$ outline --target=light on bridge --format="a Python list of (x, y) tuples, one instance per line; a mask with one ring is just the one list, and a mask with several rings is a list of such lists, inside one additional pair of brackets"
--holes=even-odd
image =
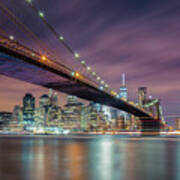
[(102, 86), (101, 85), (99, 89), (102, 90), (105, 88)]
[(110, 86), (107, 84), (105, 84), (105, 88), (108, 88)]
[(41, 56), (41, 58), (43, 61), (47, 60), (46, 56)]
[(71, 75), (74, 76), (75, 74), (75, 72), (72, 72)]
[(102, 79), (98, 76), (97, 79), (99, 81)]
[(76, 78), (79, 78), (80, 77), (80, 73), (76, 72), (75, 75)]
[(85, 65), (85, 61), (83, 60), (82, 59), (81, 64)]
[(26, 0), (27, 3), (32, 3), (32, 0)]
[(96, 76), (96, 72), (92, 72), (92, 75), (95, 76)]
[(10, 40), (14, 40), (14, 36), (10, 35), (9, 38)]
[(87, 71), (91, 71), (91, 67), (89, 66), (87, 66)]
[(31, 4), (32, 2), (32, 0), (26, 0), (27, 3)]
[(104, 84), (105, 82), (103, 80), (99, 83)]
[(44, 13), (40, 11), (39, 12), (39, 16), (42, 18), (44, 18)]
[(59, 37), (60, 40), (64, 40), (64, 37), (62, 36)]
[(117, 96), (117, 93), (115, 91), (111, 90), (111, 92), (110, 92), (113, 96)]
[(80, 56), (78, 53), (74, 53), (74, 57), (78, 59)]

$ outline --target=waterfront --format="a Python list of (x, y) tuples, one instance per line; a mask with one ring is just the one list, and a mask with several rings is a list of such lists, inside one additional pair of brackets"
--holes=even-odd
[(97, 180), (95, 179), (112, 180), (127, 180), (135, 179), (142, 180), (154, 180), (158, 179), (169, 180), (176, 180), (180, 179), (180, 172), (178, 171), (180, 168), (180, 138), (172, 137), (132, 137), (119, 135), (117, 136), (105, 136), (67, 136), (63, 137), (53, 136), (28, 136), (24, 137), (16, 136), (0, 136), (0, 179), (7, 180), (27, 180), (31, 180), (68, 179), (79, 180), (90, 179)]

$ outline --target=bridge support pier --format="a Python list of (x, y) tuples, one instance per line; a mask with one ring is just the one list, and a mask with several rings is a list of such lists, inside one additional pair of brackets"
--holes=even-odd
[(160, 133), (161, 121), (159, 120), (142, 120), (141, 123), (141, 129), (142, 135), (159, 135)]

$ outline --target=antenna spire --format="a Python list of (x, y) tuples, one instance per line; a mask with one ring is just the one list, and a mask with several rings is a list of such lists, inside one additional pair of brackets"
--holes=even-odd
[(125, 73), (123, 73), (122, 76), (122, 86), (126, 86), (125, 79)]

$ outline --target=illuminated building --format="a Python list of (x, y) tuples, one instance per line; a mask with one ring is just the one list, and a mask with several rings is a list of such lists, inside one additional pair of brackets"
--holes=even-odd
[(106, 121), (109, 122), (112, 120), (111, 109), (111, 107), (103, 105), (102, 108), (102, 112), (103, 110), (104, 116)]
[(33, 94), (28, 94), (28, 93), (24, 96), (23, 101), (23, 119), (25, 124), (31, 124), (31, 126), (34, 122), (34, 118), (35, 104), (35, 98), (31, 95)]
[(126, 86), (125, 79), (125, 75), (123, 72), (122, 77), (122, 86), (120, 87), (120, 91), (118, 95), (119, 95), (120, 98), (122, 98), (127, 101), (128, 99), (128, 90)]
[(12, 115), (12, 121), (15, 122), (19, 123), (23, 123), (23, 113), (22, 108), (18, 105), (17, 104), (14, 108)]
[(88, 129), (87, 115), (88, 111), (87, 107), (83, 106), (81, 110), (81, 119), (80, 126), (81, 130), (85, 131), (86, 130)]
[(58, 102), (58, 98), (57, 93), (53, 93), (52, 89), (50, 89), (49, 92), (48, 97), (49, 95), (49, 105), (54, 107), (58, 107), (59, 103)]
[(39, 107), (42, 108), (48, 107), (50, 103), (49, 98), (49, 96), (45, 94), (41, 96), (39, 100)]
[(14, 109), (12, 114), (12, 118), (8, 126), (9, 131), (18, 132), (19, 132), (23, 131), (24, 127), (23, 122), (23, 112), (21, 107), (17, 105), (14, 107)]
[[(118, 94), (119, 98), (121, 98), (126, 101), (128, 100), (128, 90), (126, 86), (125, 79), (125, 75), (123, 72), (122, 77), (122, 87), (121, 85), (120, 90)], [(128, 113), (127, 113), (124, 111), (120, 111), (122, 110), (118, 111), (118, 118), (122, 120), (123, 118), (125, 122), (126, 125), (128, 118)]]
[(51, 90), (50, 88), (48, 96), (47, 94), (42, 95), (39, 100), (39, 108), (36, 109), (35, 114), (35, 123), (36, 127), (46, 128), (47, 129), (48, 127), (51, 128), (62, 126), (61, 120), (62, 118), (61, 108), (58, 105), (58, 97), (56, 93), (53, 93), (52, 88)]
[(37, 108), (36, 107), (34, 118), (35, 122), (35, 126), (38, 127), (44, 127), (45, 126), (45, 122), (46, 118), (45, 119), (46, 115), (45, 108), (41, 107)]
[(69, 129), (80, 129), (81, 127), (81, 122), (82, 110), (84, 106), (84, 104), (79, 102), (78, 101), (77, 97), (73, 96), (68, 96), (67, 99), (67, 103), (64, 107), (62, 111), (62, 119), (64, 123), (64, 128)]
[(98, 114), (97, 109), (95, 105), (95, 103), (91, 102), (90, 102), (89, 106), (87, 108), (87, 112), (86, 116), (87, 115), (86, 119), (87, 119), (89, 129), (96, 129), (98, 128), (99, 120), (100, 120)]
[(46, 126), (55, 127), (63, 126), (60, 124), (62, 124), (61, 121), (62, 117), (61, 108), (59, 107), (52, 106), (50, 107), (49, 108), (47, 114)]
[(106, 127), (108, 123), (106, 120), (107, 118), (105, 114), (104, 116), (104, 113), (101, 109), (99, 112), (99, 108), (96, 107), (98, 107), (96, 103), (90, 102), (90, 103), (87, 108), (87, 112), (86, 117), (88, 125), (88, 128), (91, 130), (98, 129), (102, 129), (106, 128)]
[(70, 95), (68, 96), (67, 97), (67, 105), (79, 104), (78, 103), (78, 98), (75, 96)]
[(1, 130), (5, 130), (8, 126), (8, 125), (12, 119), (12, 113), (10, 112), (0, 112), (0, 128)]

